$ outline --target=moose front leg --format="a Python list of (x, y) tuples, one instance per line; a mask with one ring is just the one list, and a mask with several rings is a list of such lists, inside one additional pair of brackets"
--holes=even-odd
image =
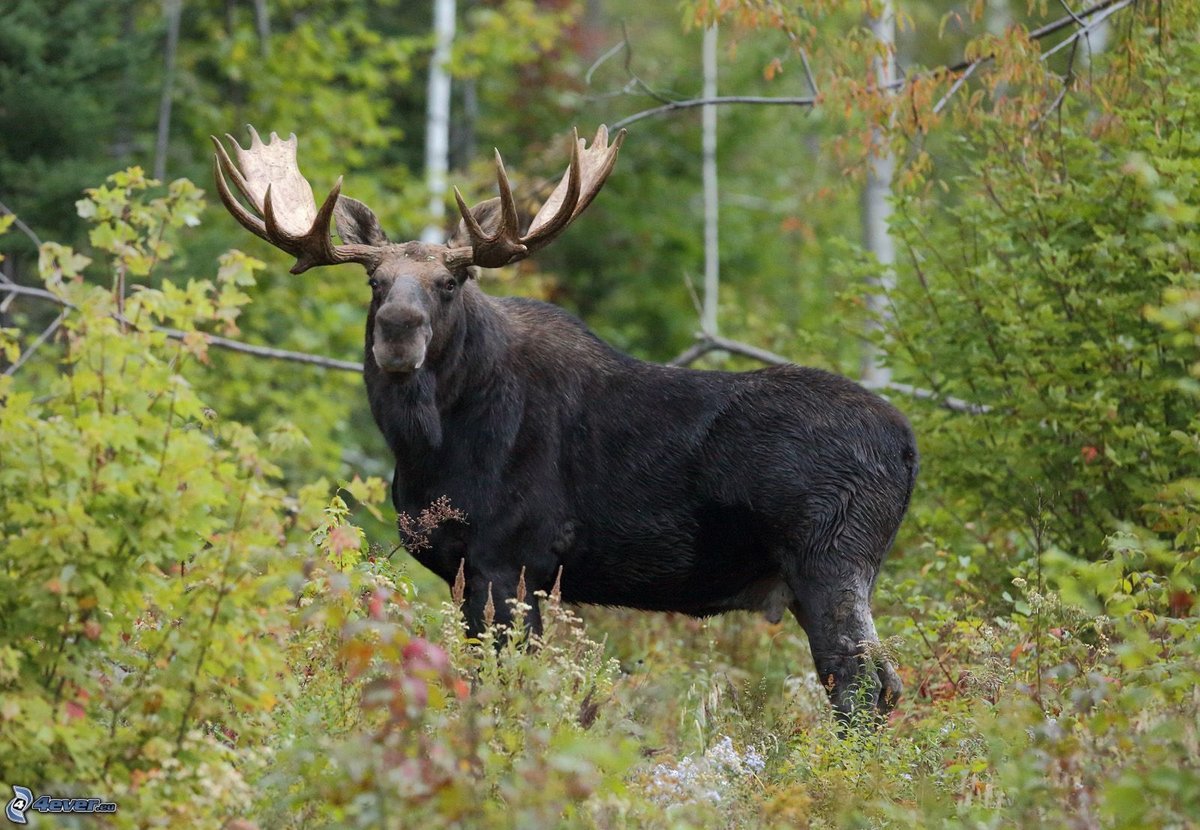
[(465, 576), (464, 609), (468, 635), (475, 638), (480, 638), (489, 624), (504, 626), (504, 631), (510, 631), (514, 623), (513, 601), (519, 601), (531, 607), (524, 612), (524, 626), (527, 633), (541, 635), (542, 625), (538, 603), (529, 586), (524, 568), (514, 572), (510, 569), (483, 569)]

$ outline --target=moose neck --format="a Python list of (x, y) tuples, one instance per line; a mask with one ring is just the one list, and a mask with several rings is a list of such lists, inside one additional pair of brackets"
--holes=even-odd
[(509, 342), (508, 326), (503, 312), (471, 280), (464, 285), (460, 299), (463, 311), (450, 324), (450, 328), (431, 351), (422, 367), (408, 375), (397, 375), (381, 370), (373, 356), (375, 309), (368, 315), (365, 340), (364, 377), (373, 416), (399, 463), (417, 462), (436, 452), (442, 444), (442, 414), (477, 398), (477, 405), (485, 406), (502, 373)]

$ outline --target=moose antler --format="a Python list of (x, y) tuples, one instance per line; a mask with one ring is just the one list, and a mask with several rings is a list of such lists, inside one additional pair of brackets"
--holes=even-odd
[[(311, 186), (301, 173), (297, 161), (297, 140), (294, 132), (285, 141), (272, 132), (269, 143), (264, 144), (254, 127), (248, 125), (252, 138), (250, 149), (243, 149), (231, 135), (225, 135), (234, 147), (238, 162), (235, 166), (219, 139), (211, 137), (217, 151), (214, 157), (214, 175), (220, 196), (227, 209), (247, 230), (296, 258), (291, 273), (298, 274), (316, 266), (356, 262), (369, 266), (379, 258), (380, 247), (360, 244), (333, 245), (329, 232), (329, 223), (338, 201), (342, 181), (340, 177), (318, 211)], [(258, 214), (251, 213), (234, 197), (225, 179), (225, 173), (231, 177), (237, 188)]]
[(471, 242), (470, 247), (451, 249), (446, 257), (447, 262), (457, 265), (471, 264), (483, 267), (500, 267), (524, 258), (553, 241), (586, 208), (599, 192), (613, 168), (627, 131), (621, 129), (610, 146), (607, 128), (602, 124), (589, 148), (573, 129), (570, 165), (554, 191), (533, 219), (525, 235), (520, 235), (517, 211), (508, 178), (498, 149), (495, 155), (501, 214), (499, 228), (492, 234), (486, 233), (467, 206), (460, 192), (455, 188), (455, 197)]

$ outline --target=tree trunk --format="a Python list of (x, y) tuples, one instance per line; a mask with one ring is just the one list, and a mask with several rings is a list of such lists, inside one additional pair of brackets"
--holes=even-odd
[[(135, 119), (137, 111), (135, 66), (132, 58), (126, 57), (119, 89), (118, 117), (111, 150), (112, 157), (120, 162), (125, 162), (134, 151)], [(130, 51), (125, 54), (129, 55), (134, 54), (136, 30), (135, 25), (135, 11), (133, 3), (127, 3), (122, 5), (121, 39)]]
[(164, 58), (164, 70), (159, 110), (156, 148), (153, 172), (153, 177), (161, 181), (165, 179), (173, 94), (173, 84), (182, 10), (182, 0), (164, 0), (164, 14), (167, 28)]
[[(867, 298), (867, 306), (873, 318), (868, 324), (869, 334), (882, 328), (878, 318), (887, 316), (888, 298), (895, 285), (895, 251), (889, 228), (889, 222), (892, 210), (890, 199), (895, 166), (895, 156), (888, 146), (885, 127), (878, 126), (873, 129), (874, 154), (871, 159), (864, 190), (862, 208), (864, 243), (879, 263), (879, 273), (872, 281), (872, 292)], [(891, 95), (891, 85), (895, 78), (895, 15), (894, 0), (883, 0), (879, 15), (869, 20), (870, 28), (883, 47), (882, 55), (874, 59), (873, 66), (877, 85), (882, 95)], [(880, 364), (878, 350), (869, 343), (864, 352), (861, 368), (861, 378), (866, 383), (884, 385), (891, 380), (891, 371)]]
[(269, 8), (268, 10), (267, 0), (253, 0), (256, 28), (260, 43), (261, 54), (265, 57), (269, 55), (270, 25)]
[[(702, 170), (704, 201), (704, 246), (705, 254), (704, 293), (701, 324), (702, 331), (710, 335), (718, 334), (719, 286), (719, 200), (717, 154), (717, 106), (710, 104), (702, 107)], [(717, 28), (715, 24), (705, 30), (703, 44), (703, 97), (714, 98), (717, 94)]]
[(426, 181), (430, 196), (429, 210), (431, 221), (421, 234), (422, 241), (436, 243), (444, 240), (444, 199), (448, 164), (451, 92), (451, 79), (449, 73), (450, 52), (455, 32), (455, 0), (435, 0), (434, 13), (435, 48), (431, 60), (429, 74), (425, 153)]

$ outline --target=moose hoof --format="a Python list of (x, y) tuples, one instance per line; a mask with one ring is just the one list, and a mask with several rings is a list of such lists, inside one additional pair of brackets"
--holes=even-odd
[(874, 714), (882, 718), (896, 706), (902, 694), (902, 684), (894, 668), (887, 660), (879, 658), (874, 659), (864, 654), (834, 656), (821, 662), (821, 680), (826, 689), (838, 719), (844, 723), (855, 721), (864, 714)]

